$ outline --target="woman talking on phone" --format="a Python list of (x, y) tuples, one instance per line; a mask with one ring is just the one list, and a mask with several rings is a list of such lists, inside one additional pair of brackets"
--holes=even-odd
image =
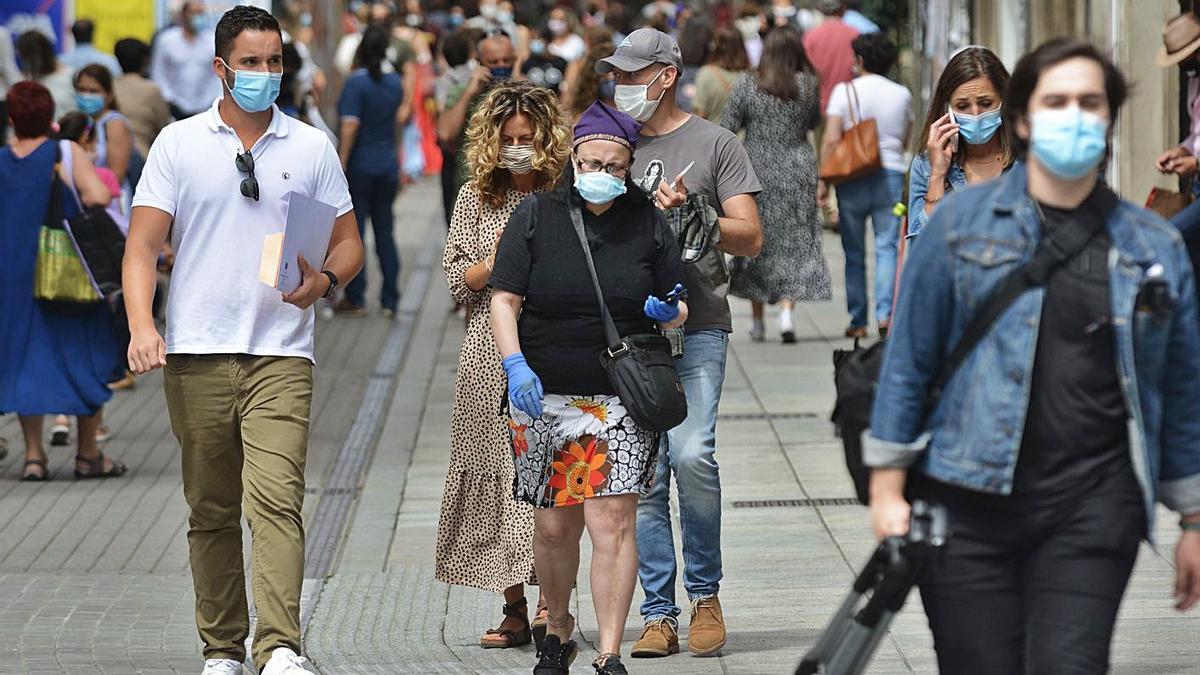
[(919, 142), (920, 152), (913, 160), (910, 168), (908, 197), (909, 237), (919, 234), (943, 197), (952, 190), (994, 178), (1010, 168), (1015, 160), (1008, 131), (1002, 124), (1002, 98), (1010, 78), (1009, 73), (998, 57), (987, 48), (974, 46), (961, 50), (950, 60), (939, 79)]

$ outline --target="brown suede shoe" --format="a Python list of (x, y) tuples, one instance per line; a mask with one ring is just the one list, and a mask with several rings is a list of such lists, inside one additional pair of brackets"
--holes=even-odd
[(708, 656), (716, 654), (726, 643), (726, 630), (721, 607), (719, 599), (715, 596), (701, 598), (692, 602), (691, 615), (688, 638), (689, 651), (698, 656)]
[(632, 658), (650, 658), (663, 657), (679, 653), (680, 649), (677, 628), (673, 619), (663, 618), (647, 623), (640, 638), (635, 644), (631, 652)]

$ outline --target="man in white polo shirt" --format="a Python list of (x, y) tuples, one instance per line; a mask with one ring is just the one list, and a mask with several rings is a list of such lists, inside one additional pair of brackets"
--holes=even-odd
[[(300, 652), (299, 602), (304, 570), (304, 537), (301, 514), (312, 386), (314, 302), (357, 274), (364, 258), (346, 182), (334, 149), (324, 134), (285, 115), (274, 106), (282, 70), (282, 42), (278, 22), (262, 9), (240, 6), (224, 14), (216, 29), (213, 70), (227, 92), (209, 111), (166, 127), (152, 148), (135, 196), (124, 266), (124, 285), (131, 331), (130, 368), (140, 374), (165, 365), (165, 389), (173, 430), (181, 445), (184, 494), (190, 509), (188, 540), (196, 601), (196, 621), (204, 645), (205, 675), (241, 674), (249, 626), (240, 521), (243, 501), (252, 534), (252, 585), (257, 616), (253, 659), (263, 675), (307, 673)], [(287, 194), (296, 191), (336, 207), (338, 215), (325, 261), (298, 261), (304, 280), (297, 291), (283, 295), (257, 280), (264, 236), (283, 230)], [(176, 256), (168, 302), (166, 342), (157, 332), (151, 312), (157, 254), (169, 233)]]

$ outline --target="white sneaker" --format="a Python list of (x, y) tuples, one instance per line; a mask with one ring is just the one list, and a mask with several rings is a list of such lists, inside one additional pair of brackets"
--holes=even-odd
[(298, 655), (289, 648), (281, 647), (272, 651), (271, 658), (262, 670), (260, 675), (312, 675), (312, 671), (307, 668), (308, 662), (306, 658)]
[(783, 343), (788, 344), (796, 342), (795, 330), (791, 310), (783, 309), (779, 315), (779, 327)]
[(243, 668), (241, 663), (235, 660), (227, 659), (207, 659), (201, 675), (243, 675)]
[(749, 333), (750, 339), (754, 342), (763, 342), (765, 338), (765, 328), (762, 320), (758, 319), (754, 319)]

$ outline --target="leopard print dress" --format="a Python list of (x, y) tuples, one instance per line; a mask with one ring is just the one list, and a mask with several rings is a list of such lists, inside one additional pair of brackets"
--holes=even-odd
[(450, 461), (443, 494), (436, 547), (436, 577), (439, 581), (497, 592), (514, 585), (533, 581), (533, 509), (513, 497), (515, 469), (507, 419), (501, 416), (501, 403), (506, 391), (506, 381), (490, 326), (490, 288), (477, 293), (466, 287), (465, 271), (488, 257), (496, 244), (495, 229), (505, 227), (513, 211), (530, 193), (510, 191), (499, 209), (486, 205), (475, 186), (468, 184), (458, 193), (442, 264), (454, 300), (474, 308), (460, 353), (451, 426)]

